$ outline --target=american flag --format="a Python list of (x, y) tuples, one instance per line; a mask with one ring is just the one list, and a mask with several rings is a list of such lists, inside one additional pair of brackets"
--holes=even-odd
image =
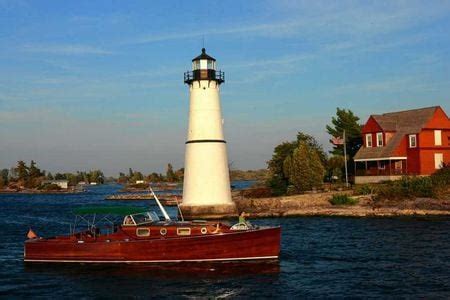
[(333, 145), (343, 145), (344, 143), (344, 142), (343, 138), (342, 138), (338, 136), (339, 137), (332, 137), (331, 141)]

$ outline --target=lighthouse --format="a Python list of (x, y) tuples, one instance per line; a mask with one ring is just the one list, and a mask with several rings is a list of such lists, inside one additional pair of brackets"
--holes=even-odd
[(189, 117), (185, 156), (185, 164), (183, 194), (183, 201), (180, 207), (184, 217), (188, 219), (202, 218), (207, 219), (218, 219), (236, 215), (236, 206), (231, 197), (229, 173), (226, 143), (223, 131), (223, 123), (220, 100), (220, 87), (224, 80), (224, 73), (216, 69), (216, 60), (207, 54), (204, 47), (201, 54), (192, 60), (192, 71), (185, 72), (184, 81), (189, 87), (190, 96)]

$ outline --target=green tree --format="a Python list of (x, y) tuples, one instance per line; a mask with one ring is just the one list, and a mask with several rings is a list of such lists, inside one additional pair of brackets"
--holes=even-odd
[(0, 172), (0, 177), (2, 178), (4, 185), (7, 185), (9, 181), (9, 170), (7, 169), (2, 169)]
[[(360, 118), (355, 115), (351, 110), (337, 108), (336, 115), (332, 117), (331, 124), (325, 126), (328, 133), (333, 137), (343, 137), (343, 133), (345, 129), (346, 138), (347, 153), (350, 159), (352, 159), (361, 146), (362, 142), (361, 131), (362, 127), (359, 123)], [(334, 145), (333, 150), (330, 152), (335, 155), (339, 155), (343, 156), (344, 154), (342, 145)]]
[(320, 187), (323, 184), (324, 168), (319, 155), (310, 145), (302, 141), (290, 157), (286, 158), (285, 163), (285, 167), (288, 173), (289, 183), (292, 184), (297, 192), (301, 192)]
[(55, 180), (62, 180), (66, 179), (65, 175), (64, 175), (60, 173), (56, 173), (54, 177)]
[(104, 182), (104, 175), (102, 171), (100, 170), (92, 170), (94, 171), (90, 171), (88, 175), (90, 182), (96, 182), (98, 184), (103, 184)]
[(32, 159), (30, 165), (29, 170), (29, 174), (30, 178), (37, 178), (41, 176), (41, 171), (36, 165), (35, 161), (33, 160)]
[(25, 162), (21, 160), (22, 161), (18, 161), (17, 164), (16, 171), (18, 180), (22, 180), (25, 181), (27, 180), (29, 175), (28, 172), (28, 168), (25, 163)]
[(151, 182), (159, 182), (163, 181), (162, 175), (155, 172), (152, 173), (147, 176), (148, 181)]
[(299, 144), (303, 143), (307, 145), (309, 149), (316, 152), (322, 164), (325, 165), (327, 160), (326, 154), (322, 147), (313, 136), (298, 131), (296, 141), (288, 142), (284, 142), (276, 146), (271, 160), (267, 162), (270, 175), (268, 182), (268, 186), (271, 188), (273, 195), (281, 195), (286, 194), (289, 183), (289, 179), (285, 171), (289, 169), (285, 164), (285, 160), (290, 156), (292, 157), (294, 150), (298, 148)]
[(170, 163), (167, 165), (166, 176), (166, 180), (169, 182), (176, 182), (178, 180), (176, 175), (173, 169), (173, 167)]
[(338, 181), (341, 181), (343, 179), (344, 169), (345, 168), (344, 163), (344, 157), (340, 155), (332, 155), (328, 160), (327, 167), (327, 171), (329, 178), (333, 180), (333, 177), (337, 178)]
[(130, 178), (130, 182), (133, 183), (134, 183), (139, 180), (143, 180), (144, 178), (143, 174), (140, 172), (134, 172), (132, 177)]

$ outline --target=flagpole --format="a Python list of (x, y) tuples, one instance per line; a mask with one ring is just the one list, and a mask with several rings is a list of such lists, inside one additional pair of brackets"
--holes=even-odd
[(345, 173), (346, 185), (347, 189), (349, 185), (348, 180), (348, 175), (347, 162), (346, 145), (346, 133), (344, 129), (343, 134), (343, 138), (344, 142), (343, 144), (344, 148), (344, 152), (345, 168)]

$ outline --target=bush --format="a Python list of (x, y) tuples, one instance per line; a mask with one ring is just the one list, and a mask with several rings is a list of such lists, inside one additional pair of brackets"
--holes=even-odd
[(48, 191), (57, 191), (61, 190), (61, 187), (59, 185), (52, 183), (46, 183), (39, 186), (38, 190), (39, 188), (39, 190)]
[(242, 191), (242, 195), (246, 198), (265, 198), (270, 197), (272, 196), (272, 192), (270, 188), (262, 187), (256, 187), (258, 188), (253, 188), (247, 189)]
[(444, 166), (431, 175), (431, 179), (433, 186), (434, 194), (439, 197), (449, 193), (450, 187), (450, 164), (444, 164)]
[(450, 185), (450, 164), (444, 164), (444, 166), (431, 175), (431, 177), (433, 184), (440, 185)]
[(369, 185), (367, 184), (362, 184), (364, 185), (359, 185), (355, 186), (354, 193), (357, 195), (368, 195), (372, 194), (374, 189)]
[(388, 182), (384, 184), (379, 185), (377, 189), (377, 198), (380, 199), (392, 200), (403, 199), (411, 199), (417, 197), (433, 197), (435, 194), (435, 190), (433, 186), (433, 183), (430, 177), (402, 177), (400, 180)]
[(332, 196), (332, 198), (328, 201), (333, 205), (354, 205), (358, 203), (358, 200), (350, 197), (348, 195), (342, 194), (336, 194)]

